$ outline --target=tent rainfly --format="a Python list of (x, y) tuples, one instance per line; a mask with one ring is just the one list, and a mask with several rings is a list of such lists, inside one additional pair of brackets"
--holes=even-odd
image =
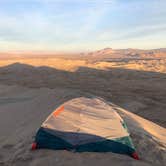
[(70, 100), (66, 102), (50, 114), (41, 126), (38, 131), (36, 135), (34, 143), (32, 145), (32, 150), (42, 148), (58, 150), (71, 150), (77, 152), (110, 152), (123, 154), (127, 154), (131, 156), (136, 159), (139, 159), (134, 146), (131, 139), (129, 132), (125, 123), (118, 113), (116, 112), (115, 108), (107, 103), (103, 100), (98, 98), (89, 98), (81, 97)]

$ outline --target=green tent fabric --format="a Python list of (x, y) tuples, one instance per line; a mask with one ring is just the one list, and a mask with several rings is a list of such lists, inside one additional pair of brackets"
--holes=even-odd
[(32, 149), (40, 148), (44, 148), (58, 150), (62, 150), (66, 149), (78, 152), (111, 152), (123, 154), (128, 154), (138, 160), (138, 156), (129, 134), (126, 124), (114, 108), (101, 99), (97, 98), (89, 98), (81, 97), (70, 100), (66, 102), (50, 114), (48, 117), (43, 123), (36, 134), (35, 141), (32, 145)]

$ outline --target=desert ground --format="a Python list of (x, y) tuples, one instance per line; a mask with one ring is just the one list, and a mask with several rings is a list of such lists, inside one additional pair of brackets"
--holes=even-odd
[[(89, 58), (80, 58), (72, 59), (68, 58), (54, 57), (8, 58), (9, 59), (0, 58), (0, 140), (0, 166), (34, 166), (57, 165), (61, 166), (66, 165), (76, 165), (80, 166), (87, 165), (116, 165), (121, 166), (131, 165), (135, 166), (140, 165), (146, 166), (155, 165), (163, 166), (166, 162), (166, 111), (166, 59), (156, 57), (148, 59), (144, 58), (137, 59), (133, 58), (109, 59), (106, 57), (97, 59), (93, 55), (93, 59)], [(37, 130), (49, 114), (65, 101), (80, 96), (90, 97), (95, 96), (101, 97), (107, 101), (112, 103), (121, 108), (118, 112), (126, 122), (140, 158), (138, 161), (133, 159), (129, 156), (111, 153), (77, 153), (66, 151), (41, 150), (31, 151), (30, 148)]]

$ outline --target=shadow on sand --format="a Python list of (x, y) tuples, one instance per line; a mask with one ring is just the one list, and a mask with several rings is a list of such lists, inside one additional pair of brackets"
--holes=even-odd
[(36, 67), (25, 64), (15, 63), (10, 65), (0, 68), (0, 84), (11, 85), (17, 85), (24, 86), (32, 88), (39, 88), (44, 87), (52, 89), (53, 88), (67, 88), (81, 91), (83, 95), (84, 93), (101, 97), (135, 113), (152, 121), (166, 127), (166, 123), (165, 119), (166, 113), (166, 74), (154, 72), (150, 72), (117, 68), (110, 68), (107, 70), (101, 70), (84, 67), (80, 67), (79, 69), (74, 72), (59, 70), (49, 67), (44, 66), (40, 67)]

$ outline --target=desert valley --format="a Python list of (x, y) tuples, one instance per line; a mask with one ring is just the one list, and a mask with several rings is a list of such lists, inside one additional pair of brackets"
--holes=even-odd
[(166, 9), (166, 1), (162, 0), (40, 0), (0, 0), (0, 166), (166, 166), (166, 160)]
[[(166, 92), (166, 49), (143, 50), (133, 49), (116, 49), (107, 48), (102, 50), (91, 52), (67, 54), (45, 53), (38, 52), (30, 53), (21, 52), (13, 53), (8, 53), (4, 52), (0, 53), (0, 131), (1, 135), (0, 140), (0, 166), (34, 166), (38, 165), (42, 166), (49, 165), (76, 165), (80, 166), (87, 165), (87, 166), (94, 165), (143, 165), (148, 166), (152, 165), (156, 166), (158, 165), (163, 166), (166, 162)], [(30, 147), (38, 128), (48, 115), (61, 104), (66, 101), (81, 96), (88, 97), (97, 96), (122, 108), (118, 113), (123, 117), (126, 122), (137, 150), (140, 157), (138, 161), (134, 160), (128, 156), (111, 153), (96, 153), (94, 152), (76, 153), (63, 150), (62, 151), (42, 150), (31, 152)]]

